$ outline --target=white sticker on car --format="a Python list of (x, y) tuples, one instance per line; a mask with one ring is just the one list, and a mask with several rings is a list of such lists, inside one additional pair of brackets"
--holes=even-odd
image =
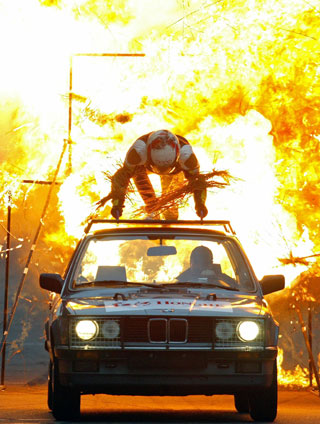
[(207, 309), (210, 310), (216, 310), (220, 312), (227, 313), (232, 313), (233, 309), (230, 302), (222, 301), (203, 301), (199, 300), (161, 299), (152, 299), (148, 300), (135, 300), (113, 301), (104, 301), (106, 311), (110, 311), (111, 309), (115, 309), (118, 311), (124, 311), (133, 308), (137, 310), (168, 308), (172, 308), (176, 310), (180, 309), (186, 309), (191, 311)]

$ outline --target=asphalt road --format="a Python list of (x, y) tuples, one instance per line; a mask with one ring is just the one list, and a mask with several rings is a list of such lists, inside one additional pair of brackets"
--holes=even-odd
[[(140, 397), (126, 396), (89, 395), (82, 396), (81, 409), (82, 414), (79, 422), (93, 423), (97, 422), (118, 423), (165, 423), (225, 423), (240, 423), (253, 422), (248, 414), (240, 414), (235, 411), (232, 396), (218, 396), (208, 397), (202, 396), (174, 397)], [(0, 391), (0, 423), (57, 423), (47, 409), (46, 400), (46, 385), (34, 386), (23, 385), (13, 386), (8, 385), (5, 390)], [(276, 423), (281, 424), (318, 424), (320, 420), (320, 399), (318, 392), (302, 391), (281, 391), (279, 393), (279, 408)]]

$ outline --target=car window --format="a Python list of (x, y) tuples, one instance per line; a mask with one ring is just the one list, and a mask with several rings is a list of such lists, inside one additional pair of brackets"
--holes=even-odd
[(94, 287), (119, 283), (155, 283), (170, 284), (197, 283), (202, 284), (213, 283), (224, 288), (233, 288), (237, 290), (253, 290), (254, 286), (248, 268), (239, 251), (239, 247), (231, 241), (220, 239), (214, 239), (206, 237), (161, 235), (157, 235), (124, 237), (125, 238), (101, 237), (91, 238), (84, 248), (73, 277), (73, 288)]

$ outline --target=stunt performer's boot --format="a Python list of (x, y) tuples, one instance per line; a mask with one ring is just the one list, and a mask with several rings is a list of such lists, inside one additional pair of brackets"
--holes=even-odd
[(145, 208), (145, 218), (143, 219), (150, 220), (156, 220), (160, 219), (159, 214), (159, 212), (152, 211), (152, 204), (151, 207), (148, 205), (146, 205)]
[(144, 219), (147, 220), (157, 220), (158, 218), (155, 214), (154, 212), (151, 212), (147, 214)]
[(179, 207), (170, 207), (172, 208), (168, 209), (162, 213), (163, 218), (166, 220), (178, 220), (179, 215), (178, 208)]

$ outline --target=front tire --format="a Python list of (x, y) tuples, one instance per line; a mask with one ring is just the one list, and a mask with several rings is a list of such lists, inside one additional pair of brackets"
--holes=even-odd
[(60, 383), (59, 378), (58, 361), (55, 359), (52, 365), (51, 382), (51, 388), (48, 392), (48, 406), (49, 404), (49, 393), (51, 389), (51, 399), (52, 413), (56, 420), (71, 420), (80, 416), (80, 405), (81, 399), (80, 392), (70, 388), (62, 386)]
[(249, 393), (249, 401), (250, 415), (253, 420), (257, 421), (272, 422), (275, 420), (277, 413), (278, 389), (277, 380), (277, 369), (276, 362), (274, 362), (273, 369), (273, 377), (271, 386), (263, 390), (253, 393)]
[(244, 393), (239, 393), (234, 395), (234, 402), (236, 410), (240, 413), (248, 413), (249, 411), (249, 405), (248, 394)]
[(50, 359), (48, 370), (48, 384), (47, 399), (47, 403), (48, 407), (52, 412), (52, 383), (52, 368), (53, 368), (51, 360)]

